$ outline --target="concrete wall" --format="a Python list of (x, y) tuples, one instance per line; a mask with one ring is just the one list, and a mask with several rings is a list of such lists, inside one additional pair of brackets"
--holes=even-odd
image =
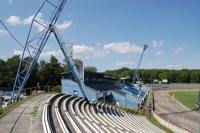
[[(62, 93), (67, 94), (74, 95), (75, 90), (76, 91), (78, 96), (83, 97), (82, 93), (77, 83), (71, 80), (62, 79), (61, 81), (62, 85)], [(85, 90), (86, 88), (85, 92), (88, 97), (89, 100), (94, 101), (96, 100), (96, 92), (97, 94), (96, 90), (95, 90), (91, 88), (86, 86)]]
[(173, 132), (178, 133), (189, 133), (189, 132), (172, 124), (166, 121), (160, 117), (154, 112), (153, 113), (154, 118), (159, 122), (159, 123), (173, 131)]

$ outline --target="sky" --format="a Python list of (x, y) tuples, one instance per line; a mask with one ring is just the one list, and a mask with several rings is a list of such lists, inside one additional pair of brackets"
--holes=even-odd
[[(200, 64), (199, 60), (200, 54), (200, 15), (200, 1), (198, 0), (68, 0), (56, 25), (68, 48), (69, 43), (73, 43), (73, 48), (74, 58), (78, 58), (84, 61), (84, 66), (95, 66), (100, 72), (110, 69), (117, 69), (123, 67), (136, 68), (144, 43), (149, 46), (145, 53), (142, 62), (141, 68), (150, 69), (181, 69), (185, 68), (192, 69), (200, 69)], [(20, 42), (24, 45), (26, 40), (31, 20), (43, 1), (44, 0), (0, 0), (0, 18)], [(0, 27), (0, 58), (5, 59), (5, 60), (17, 54), (22, 54), (23, 48), (15, 42), (5, 30), (1, 24)], [(62, 64), (64, 59), (56, 41), (53, 36), (51, 36), (44, 49), (39, 59), (49, 60), (50, 55), (55, 55)], [(39, 17), (41, 20), (45, 18), (45, 13), (40, 13)], [(34, 28), (39, 32), (42, 28), (34, 24)], [(45, 8), (44, 12), (51, 13), (51, 9)]]

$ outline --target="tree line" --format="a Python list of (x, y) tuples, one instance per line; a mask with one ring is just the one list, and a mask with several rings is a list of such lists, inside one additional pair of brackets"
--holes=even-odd
[[(26, 87), (30, 87), (34, 86), (38, 83), (43, 86), (48, 85), (53, 86), (62, 84), (61, 83), (61, 78), (60, 73), (67, 72), (69, 72), (69, 68), (68, 65), (61, 64), (55, 56), (51, 56), (49, 62), (42, 60), (39, 61), (35, 66), (33, 70), (27, 83)], [(145, 83), (150, 83), (155, 79), (160, 79), (158, 80), (167, 79), (171, 83), (200, 83), (200, 69), (186, 69), (178, 70), (158, 69), (140, 69), (139, 74), (142, 79)], [(6, 60), (0, 59), (0, 87), (7, 87), (12, 88), (16, 75), (20, 59), (20, 55), (16, 55)], [(103, 73), (106, 75), (113, 76), (119, 78), (129, 76), (131, 80), (134, 74), (135, 70), (124, 67), (116, 70), (108, 70)], [(85, 66), (85, 71), (91, 72), (95, 72), (97, 71), (96, 67), (92, 66), (87, 66), (86, 68)], [(75, 61), (77, 65), (83, 62), (79, 61), (81, 60), (76, 59)]]
[[(139, 74), (142, 80), (146, 83), (152, 83), (153, 79), (159, 79), (157, 80), (167, 79), (171, 83), (200, 83), (200, 69), (186, 69), (178, 70), (160, 69), (141, 69), (139, 72)], [(114, 76), (119, 78), (129, 76), (131, 80), (132, 79), (135, 72), (135, 71), (136, 70), (123, 67), (124, 68), (122, 68), (115, 70), (109, 70), (105, 71), (106, 76), (107, 75)]]
[[(61, 64), (55, 56), (51, 56), (50, 59), (50, 61), (48, 62), (44, 60), (40, 60), (34, 67), (27, 83), (26, 87), (29, 87), (36, 86), (38, 82), (41, 86), (45, 86), (47, 85), (51, 86), (60, 85), (61, 83), (61, 78), (60, 74), (64, 72), (69, 72), (69, 68), (68, 65)], [(14, 83), (18, 67), (20, 59), (20, 55), (16, 55), (12, 57), (7, 59), (7, 60), (0, 59), (0, 87), (5, 87), (12, 88)], [(87, 71), (96, 72), (97, 70), (95, 67), (91, 66), (87, 66), (86, 68), (85, 66), (85, 71)], [(77, 65), (83, 62), (79, 61), (81, 60), (76, 59), (75, 62)]]

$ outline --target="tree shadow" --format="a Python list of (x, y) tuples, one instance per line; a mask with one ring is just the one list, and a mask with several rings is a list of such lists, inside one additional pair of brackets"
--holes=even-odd
[(198, 108), (195, 108), (195, 109), (183, 111), (177, 112), (164, 113), (160, 113), (157, 115), (161, 116), (174, 115), (187, 113), (195, 111), (198, 111)]

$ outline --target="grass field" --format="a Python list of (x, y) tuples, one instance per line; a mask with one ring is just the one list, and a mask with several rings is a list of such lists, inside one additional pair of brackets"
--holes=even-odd
[(193, 110), (197, 111), (196, 103), (198, 102), (198, 92), (171, 92), (169, 93), (172, 97), (174, 93), (175, 98), (184, 105)]

